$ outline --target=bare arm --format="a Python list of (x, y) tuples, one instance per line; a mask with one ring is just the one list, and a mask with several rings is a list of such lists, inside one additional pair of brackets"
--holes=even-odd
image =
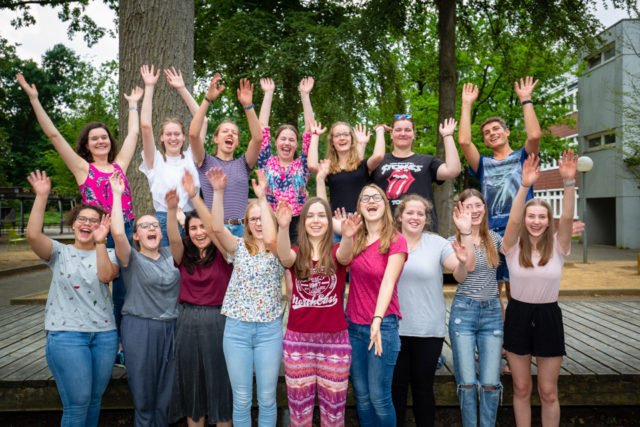
[(147, 64), (140, 66), (140, 71), (145, 87), (140, 116), (140, 124), (143, 148), (143, 156), (146, 167), (149, 169), (153, 168), (156, 149), (152, 125), (152, 102), (154, 94), (155, 86), (158, 80), (160, 72), (154, 73), (154, 66), (149, 67)]
[[(187, 90), (180, 70), (177, 70), (173, 67), (164, 70), (165, 77), (169, 85), (174, 88), (182, 99), (189, 110), (192, 116), (194, 116), (198, 110), (199, 106), (193, 97), (191, 93)], [(206, 118), (203, 121), (200, 133), (202, 141), (205, 141), (206, 137), (208, 122)]]
[(536, 154), (532, 153), (525, 161), (523, 165), (522, 178), (522, 182), (514, 199), (512, 205), (507, 226), (503, 237), (502, 252), (507, 253), (515, 244), (518, 240), (524, 216), (524, 207), (527, 195), (531, 187), (538, 179), (540, 172), (538, 168), (539, 162), (539, 158)]
[(219, 73), (216, 73), (211, 81), (206, 94), (200, 106), (193, 117), (189, 129), (189, 138), (194, 162), (198, 167), (202, 166), (205, 156), (204, 137), (202, 133), (202, 129), (205, 123), (205, 116), (210, 104), (214, 102), (217, 97), (224, 91), (225, 86), (220, 83), (222, 78)]
[(233, 255), (237, 249), (238, 241), (224, 225), (224, 192), (226, 185), (227, 178), (221, 168), (213, 168), (206, 172), (208, 178), (214, 191), (212, 210), (212, 219), (211, 226), (212, 230), (226, 253)]
[(539, 152), (540, 141), (542, 134), (540, 127), (531, 98), (533, 91), (538, 83), (538, 81), (529, 76), (514, 83), (516, 93), (522, 106), (524, 119), (525, 129), (527, 136), (527, 140), (525, 145), (525, 149), (528, 154)]
[(382, 342), (380, 331), (380, 326), (393, 296), (393, 292), (395, 285), (402, 270), (406, 257), (406, 253), (396, 253), (388, 257), (387, 265), (385, 271), (380, 287), (378, 295), (373, 320), (372, 318), (369, 349), (375, 345), (375, 356), (381, 356), (383, 351)]
[[(453, 220), (456, 227), (460, 234), (460, 245), (453, 246), (458, 260), (461, 260), (463, 255), (466, 261), (465, 278), (467, 273), (475, 271), (475, 263), (476, 261), (472, 233), (472, 220), (470, 211), (464, 209), (462, 202), (458, 201), (453, 210)], [(466, 254), (460, 254), (458, 250), (461, 246)], [(452, 270), (454, 268), (446, 267)], [(464, 279), (458, 282), (461, 283)]]
[(129, 95), (124, 95), (129, 105), (129, 110), (127, 135), (123, 142), (122, 146), (115, 159), (115, 163), (117, 163), (125, 174), (135, 152), (139, 131), (139, 123), (138, 104), (143, 95), (143, 90), (139, 87), (135, 87)]
[(280, 201), (276, 214), (279, 227), (277, 235), (277, 255), (284, 267), (289, 268), (294, 265), (297, 257), (296, 252), (292, 250), (289, 234), (289, 229), (291, 221), (291, 217), (292, 213), (290, 205), (285, 201)]
[(461, 164), (458, 152), (455, 145), (454, 134), (456, 125), (456, 121), (452, 118), (448, 118), (442, 123), (439, 128), (440, 133), (443, 139), (445, 155), (445, 163), (439, 166), (437, 172), (437, 180), (443, 180), (454, 179), (461, 173)]
[(324, 134), (327, 130), (324, 126), (323, 128), (321, 123), (313, 120), (310, 125), (311, 138), (308, 152), (307, 157), (307, 165), (309, 169), (314, 175), (318, 173), (319, 169), (319, 141), (320, 135)]
[(44, 215), (51, 187), (51, 183), (49, 178), (44, 171), (34, 171), (27, 178), (33, 189), (36, 195), (28, 221), (26, 233), (27, 239), (31, 248), (38, 257), (44, 260), (49, 261), (51, 257), (52, 247), (52, 241), (42, 231), (44, 220)]
[(47, 137), (49, 139), (67, 167), (74, 176), (78, 185), (83, 184), (87, 177), (89, 169), (88, 162), (78, 155), (71, 147), (57, 129), (40, 103), (37, 90), (35, 84), (29, 85), (22, 74), (18, 73), (16, 77), (19, 84), (28, 96), (39, 124)]
[(478, 94), (478, 86), (468, 83), (463, 85), (462, 96), (462, 102), (460, 120), (460, 126), (458, 138), (460, 146), (469, 165), (474, 172), (477, 172), (480, 160), (480, 154), (477, 148), (472, 142), (471, 125), (471, 113), (473, 104), (477, 98)]
[(339, 246), (336, 252), (336, 258), (340, 264), (346, 266), (352, 261), (354, 253), (354, 237), (359, 228), (362, 226), (362, 217), (358, 214), (349, 214), (348, 218), (342, 221), (341, 229), (342, 231), (342, 238)]
[(264, 91), (264, 95), (259, 114), (259, 120), (261, 128), (269, 126), (270, 116), (273, 97), (275, 90), (275, 85), (274, 81), (270, 78), (260, 78), (261, 89)]
[(131, 251), (131, 247), (125, 232), (125, 228), (123, 215), (121, 198), (125, 187), (123, 177), (118, 173), (113, 173), (109, 178), (113, 195), (112, 209), (111, 226), (111, 231), (114, 241), (116, 254), (121, 266), (126, 267), (129, 263)]
[(375, 132), (375, 141), (374, 150), (371, 156), (367, 160), (367, 167), (370, 174), (378, 167), (384, 158), (386, 146), (385, 148), (385, 132), (389, 129), (384, 125), (379, 125), (374, 128)]
[(177, 217), (177, 210), (179, 199), (176, 189), (172, 189), (167, 192), (165, 198), (167, 209), (167, 227), (166, 225), (170, 249), (175, 265), (179, 265), (181, 263), (184, 252), (184, 245), (179, 231)]
[(570, 251), (571, 245), (571, 240), (573, 225), (573, 220), (575, 205), (575, 180), (577, 164), (577, 158), (571, 149), (563, 153), (562, 159), (559, 164), (559, 172), (563, 179), (564, 185), (562, 211), (559, 222), (557, 237), (558, 242), (564, 254), (566, 254)]
[(255, 107), (253, 103), (253, 86), (248, 79), (241, 79), (237, 93), (238, 99), (243, 107), (246, 115), (251, 135), (251, 139), (245, 153), (245, 158), (250, 169), (253, 169), (257, 162), (260, 151), (262, 132), (262, 128), (255, 111)]
[(95, 248), (96, 252), (97, 274), (99, 280), (103, 283), (108, 283), (118, 276), (119, 268), (116, 264), (111, 262), (106, 246), (106, 240), (110, 227), (110, 216), (105, 214), (102, 217), (99, 227), (93, 231), (93, 238), (96, 243)]
[(311, 125), (315, 118), (311, 102), (310, 95), (314, 85), (314, 78), (309, 76), (302, 79), (300, 83), (299, 88), (301, 96), (301, 100), (303, 108), (304, 121), (305, 125), (305, 130), (308, 131), (311, 129)]

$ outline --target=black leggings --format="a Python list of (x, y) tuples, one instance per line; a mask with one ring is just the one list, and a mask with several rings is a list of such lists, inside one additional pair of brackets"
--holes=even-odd
[(399, 354), (394, 372), (392, 388), (392, 396), (397, 418), (397, 426), (401, 427), (405, 424), (408, 389), (410, 384), (413, 398), (413, 410), (418, 427), (434, 426), (435, 416), (435, 399), (433, 387), (437, 362), (442, 350), (444, 338), (432, 337), (413, 337), (401, 336), (401, 350)]

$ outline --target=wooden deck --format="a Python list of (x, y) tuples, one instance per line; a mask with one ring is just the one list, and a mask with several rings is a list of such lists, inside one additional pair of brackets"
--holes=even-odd
[[(567, 353), (562, 366), (559, 390), (562, 406), (579, 406), (640, 405), (640, 300), (630, 301), (607, 301), (591, 300), (582, 302), (561, 302), (564, 318)], [(58, 410), (61, 406), (54, 382), (45, 360), (45, 336), (43, 328), (43, 305), (0, 306), (0, 412)], [(438, 371), (436, 386), (437, 404), (441, 406), (457, 406), (450, 344), (447, 338), (443, 353), (446, 358), (446, 366)], [(103, 400), (103, 409), (120, 409), (132, 407), (124, 369), (114, 368), (112, 380)], [(503, 405), (511, 405), (511, 376), (503, 376), (502, 381), (505, 388)], [(285, 406), (284, 381), (280, 381), (279, 404)], [(535, 374), (535, 362), (531, 368)]]

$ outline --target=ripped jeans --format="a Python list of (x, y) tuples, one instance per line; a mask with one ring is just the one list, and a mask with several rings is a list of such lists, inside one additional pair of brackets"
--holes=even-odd
[[(464, 427), (477, 426), (495, 426), (497, 411), (501, 398), (502, 386), (500, 382), (500, 371), (503, 336), (503, 321), (498, 298), (482, 301), (456, 295), (453, 300), (449, 320), (449, 331), (452, 348), (457, 390)], [(475, 356), (477, 350), (479, 356), (477, 372)], [(479, 402), (479, 418), (478, 415), (478, 400)]]

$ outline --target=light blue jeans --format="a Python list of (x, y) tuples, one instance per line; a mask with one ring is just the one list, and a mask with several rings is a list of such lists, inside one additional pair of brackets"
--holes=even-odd
[[(118, 335), (120, 335), (120, 330), (122, 318), (122, 310), (126, 293), (126, 288), (122, 274), (120, 273), (112, 282), (112, 297), (114, 313)], [(133, 247), (133, 238), (134, 220), (125, 220), (124, 224), (125, 226), (125, 233), (131, 246)], [(107, 237), (107, 248), (115, 248), (115, 243), (110, 232)]]
[(389, 315), (383, 319), (380, 329), (383, 351), (381, 356), (376, 356), (373, 347), (369, 351), (370, 335), (370, 325), (362, 325), (348, 321), (348, 329), (352, 350), (351, 379), (353, 386), (360, 427), (396, 427), (396, 415), (392, 399), (392, 379), (398, 355), (400, 351), (400, 338), (398, 330), (399, 323), (396, 315)]
[(258, 423), (260, 427), (276, 426), (277, 416), (276, 389), (282, 359), (283, 343), (282, 317), (270, 322), (245, 322), (231, 318), (227, 318), (225, 326), (223, 341), (223, 348), (233, 395), (233, 423), (235, 427), (251, 427), (251, 409), (253, 390), (253, 373), (255, 368), (257, 391), (257, 397), (259, 409)]
[(225, 224), (225, 226), (235, 237), (242, 238), (244, 237), (244, 226), (243, 224), (231, 225)]
[(63, 405), (62, 427), (93, 427), (98, 425), (101, 401), (102, 396), (110, 380), (118, 343), (118, 336), (116, 330), (101, 332), (48, 331), (46, 339), (46, 360), (55, 380), (57, 389)]
[[(500, 369), (503, 338), (503, 321), (498, 298), (482, 301), (456, 295), (453, 299), (449, 321), (449, 331), (452, 348), (457, 390), (464, 427), (477, 426), (495, 426), (497, 411), (501, 398), (502, 386), (500, 382)], [(479, 356), (478, 366), (480, 370), (477, 374), (475, 355), (477, 349)], [(478, 424), (478, 398), (480, 403)]]

